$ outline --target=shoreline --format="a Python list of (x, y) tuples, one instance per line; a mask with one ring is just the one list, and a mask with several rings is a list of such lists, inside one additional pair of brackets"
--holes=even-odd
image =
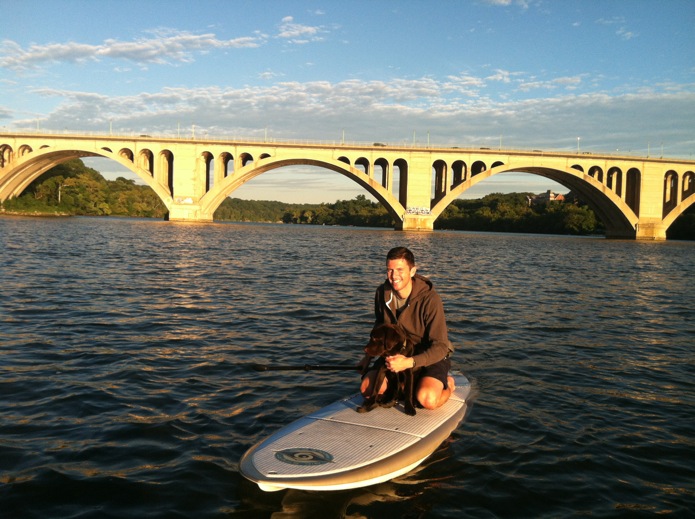
[(28, 211), (14, 211), (10, 210), (0, 209), (0, 216), (17, 216), (40, 217), (70, 217), (74, 215), (62, 212), (50, 212)]

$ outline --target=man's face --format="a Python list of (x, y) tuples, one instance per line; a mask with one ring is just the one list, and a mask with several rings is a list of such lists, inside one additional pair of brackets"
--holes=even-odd
[(400, 294), (404, 292), (409, 292), (409, 287), (412, 282), (412, 276), (414, 276), (416, 271), (415, 266), (411, 269), (405, 259), (387, 260), (387, 278), (394, 290)]

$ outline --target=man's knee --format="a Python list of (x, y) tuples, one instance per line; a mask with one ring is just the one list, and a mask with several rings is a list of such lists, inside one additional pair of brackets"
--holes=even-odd
[[(363, 396), (366, 396), (372, 393), (372, 388), (375, 381), (376, 376), (376, 372), (369, 372), (363, 379), (361, 383), (360, 390)], [(384, 379), (379, 390), (379, 394), (383, 394), (386, 390), (387, 386), (387, 381), (388, 380)]]
[(418, 393), (417, 399), (419, 403), (426, 409), (432, 410), (437, 408), (439, 403), (439, 396), (434, 391), (428, 390), (423, 390)]

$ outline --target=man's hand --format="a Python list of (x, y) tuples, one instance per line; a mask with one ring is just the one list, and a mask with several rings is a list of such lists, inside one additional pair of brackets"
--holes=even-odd
[(392, 356), (386, 357), (386, 365), (388, 369), (392, 371), (397, 373), (404, 370), (412, 368), (414, 365), (414, 360), (410, 357), (406, 357), (400, 354)]

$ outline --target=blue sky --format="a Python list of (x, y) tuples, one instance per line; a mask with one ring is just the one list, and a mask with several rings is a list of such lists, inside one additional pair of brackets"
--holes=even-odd
[[(0, 131), (27, 129), (189, 135), (194, 125), (196, 136), (295, 139), (394, 143), (413, 142), (436, 145), (561, 150), (576, 150), (579, 136), (582, 150), (692, 158), (695, 148), (695, 3), (691, 0), (426, 0), (332, 1), (215, 0), (181, 1), (113, 0), (0, 0), (3, 16), (0, 32)], [(298, 202), (331, 202), (365, 193), (357, 184), (332, 171), (294, 167), (291, 171), (264, 173), (231, 195), (244, 198)], [(486, 180), (464, 196), (476, 197), (490, 192), (568, 190), (535, 176), (507, 174)], [(89, 163), (109, 176), (134, 177), (108, 160)]]

